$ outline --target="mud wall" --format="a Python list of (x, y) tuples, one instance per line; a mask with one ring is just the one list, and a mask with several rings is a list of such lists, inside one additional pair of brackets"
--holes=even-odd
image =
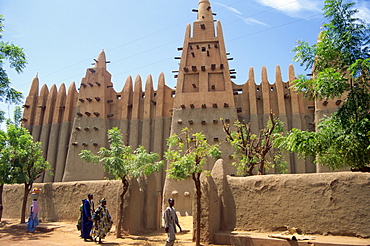
[(202, 222), (204, 227), (210, 232), (202, 231), (203, 239), (212, 241), (212, 233), (224, 230), (236, 230), (269, 232), (279, 230), (286, 225), (299, 228), (306, 234), (326, 234), (370, 237), (370, 230), (368, 223), (370, 219), (370, 173), (343, 172), (329, 173), (303, 174), (271, 175), (247, 177), (232, 177), (224, 174), (223, 161), (218, 159), (210, 176), (203, 179), (203, 199)]
[[(116, 226), (118, 222), (118, 209), (120, 200), (119, 196), (122, 191), (122, 185), (121, 181), (115, 180), (108, 181), (89, 181), (73, 182), (35, 183), (33, 187), (42, 188), (38, 200), (40, 207), (39, 219), (42, 221), (68, 221), (77, 222), (79, 214), (79, 208), (82, 199), (86, 199), (89, 193), (94, 195), (94, 199), (95, 209), (99, 204), (99, 200), (106, 197), (107, 203), (107, 207)], [(160, 225), (160, 205), (161, 196), (155, 189), (155, 184), (149, 187), (145, 185), (146, 180), (138, 180), (134, 179), (130, 181), (130, 186), (129, 190), (125, 196), (123, 229), (132, 234), (157, 229)], [(24, 185), (4, 185), (3, 202), (4, 208), (3, 213), (3, 218), (20, 219)], [(28, 217), (30, 204), (32, 200), (29, 194), (27, 206), (26, 215)], [(145, 212), (150, 210), (150, 213)]]
[[(370, 174), (346, 172), (330, 173), (274, 175), (247, 177), (231, 177), (224, 172), (222, 160), (218, 160), (214, 166), (210, 176), (203, 175), (202, 228), (203, 241), (212, 241), (214, 232), (229, 230), (259, 231), (268, 232), (280, 229), (286, 225), (299, 228), (306, 234), (317, 233), (321, 234), (346, 235), (370, 237), (370, 229), (367, 224), (370, 219)], [(39, 216), (42, 221), (77, 221), (81, 200), (86, 198), (88, 193), (94, 194), (94, 202), (98, 206), (98, 200), (104, 197), (107, 199), (107, 206), (115, 222), (118, 221), (119, 196), (122, 186), (121, 181), (90, 181), (43, 183), (37, 183), (33, 186), (42, 189), (38, 200), (41, 208)], [(130, 181), (130, 188), (125, 197), (123, 228), (132, 234), (159, 228), (161, 220), (161, 195), (156, 190), (155, 185), (147, 186), (146, 183), (152, 183), (155, 177), (138, 180), (134, 179)], [(5, 185), (3, 197), (3, 218), (9, 218), (20, 219), (22, 198), (24, 185)], [(29, 195), (28, 207), (32, 201)]]

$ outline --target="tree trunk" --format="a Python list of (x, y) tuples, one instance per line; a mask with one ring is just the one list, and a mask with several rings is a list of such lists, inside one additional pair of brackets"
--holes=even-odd
[(120, 195), (119, 215), (118, 223), (116, 227), (116, 238), (121, 238), (121, 230), (123, 218), (124, 212), (124, 197), (126, 193), (128, 190), (129, 184), (125, 177), (123, 179), (122, 177), (123, 190), (121, 194)]
[(4, 184), (1, 184), (0, 187), (0, 223), (2, 219), (3, 207), (2, 199), (3, 191)]
[(250, 164), (249, 168), (247, 170), (247, 175), (249, 176), (253, 176), (253, 174), (254, 164)]
[(24, 185), (25, 185), (24, 188), (24, 193), (22, 206), (21, 217), (21, 223), (25, 223), (25, 214), (27, 202), (28, 195), (30, 191), (32, 188), (33, 183), (29, 183), (25, 182)]
[(264, 175), (265, 173), (265, 158), (267, 157), (263, 156), (259, 164), (258, 176), (259, 175)]
[(194, 245), (199, 246), (200, 244), (200, 234), (201, 210), (201, 197), (202, 193), (201, 192), (200, 173), (193, 173), (192, 177), (195, 183), (197, 199), (196, 202), (196, 224), (196, 231), (195, 240), (196, 244)]

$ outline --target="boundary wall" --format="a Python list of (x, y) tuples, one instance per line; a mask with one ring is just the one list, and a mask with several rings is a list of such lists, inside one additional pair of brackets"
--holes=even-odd
[[(350, 236), (370, 237), (370, 229), (369, 225), (370, 217), (370, 173), (344, 172), (321, 173), (315, 174), (298, 174), (270, 175), (247, 177), (235, 177), (226, 175), (223, 165), (223, 160), (219, 159), (215, 164), (210, 176), (202, 175), (202, 228), (201, 235), (204, 242), (216, 243), (214, 235), (219, 232), (226, 231), (246, 231), (269, 232), (282, 230), (285, 226), (297, 227), (305, 234), (326, 234)], [(77, 221), (81, 200), (86, 198), (88, 193), (94, 194), (95, 207), (98, 205), (98, 200), (104, 197), (107, 199), (107, 206), (115, 223), (118, 221), (117, 216), (119, 204), (119, 196), (122, 185), (119, 180), (107, 180), (103, 181), (90, 181), (42, 183), (36, 183), (33, 187), (42, 188), (38, 201), (41, 209), (39, 217), (42, 221)], [(132, 234), (159, 229), (162, 221), (161, 205), (161, 194), (155, 189), (155, 185), (145, 185), (153, 183), (154, 176), (139, 180), (131, 179), (129, 190), (125, 197), (123, 229)], [(20, 219), (24, 185), (5, 185), (3, 195), (3, 218)], [(31, 196), (29, 196), (28, 207), (31, 202)], [(196, 214), (193, 208), (194, 219)]]
[(233, 177), (225, 174), (223, 160), (219, 159), (215, 164), (210, 176), (203, 175), (202, 188), (202, 223), (203, 229), (201, 233), (203, 241), (218, 243), (215, 239), (214, 234), (221, 231), (249, 231), (268, 232), (286, 230), (286, 226), (297, 227), (305, 234), (328, 234), (346, 236), (370, 237), (370, 229), (369, 225), (370, 217), (370, 173), (344, 172), (339, 172), (308, 174), (269, 175), (248, 177)]
[[(106, 198), (107, 202), (107, 206), (116, 227), (118, 220), (118, 211), (120, 200), (119, 196), (122, 191), (122, 184), (120, 180), (106, 180), (104, 181), (89, 181), (67, 182), (41, 183), (35, 183), (33, 187), (42, 188), (38, 200), (40, 208), (39, 217), (40, 221), (49, 221), (53, 222), (58, 221), (73, 221), (77, 222), (79, 214), (79, 209), (82, 199), (87, 199), (87, 194), (92, 193), (94, 196), (95, 209), (99, 204), (99, 199)], [(141, 180), (131, 179), (129, 189), (125, 196), (123, 229), (131, 234), (155, 230), (160, 226), (160, 220), (162, 216), (154, 211), (160, 211), (160, 194), (155, 190), (155, 186), (145, 186), (146, 180)], [(20, 219), (22, 202), (24, 189), (24, 185), (18, 184), (4, 186), (3, 199), (4, 210), (3, 211), (3, 218), (16, 219)], [(26, 221), (29, 214), (29, 210), (32, 199), (30, 194), (29, 196), (26, 211)]]

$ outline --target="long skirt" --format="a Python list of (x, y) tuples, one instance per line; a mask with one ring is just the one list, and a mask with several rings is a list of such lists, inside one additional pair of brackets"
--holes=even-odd
[(31, 231), (31, 232), (35, 231), (35, 228), (38, 224), (39, 226), (38, 214), (37, 212), (35, 217), (33, 217), (33, 212), (32, 212), (29, 217), (28, 219), (27, 226), (27, 231)]

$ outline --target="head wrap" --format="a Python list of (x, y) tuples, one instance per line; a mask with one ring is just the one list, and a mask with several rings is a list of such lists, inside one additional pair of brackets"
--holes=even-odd
[(107, 199), (103, 198), (98, 202), (101, 203), (106, 202), (106, 200)]

